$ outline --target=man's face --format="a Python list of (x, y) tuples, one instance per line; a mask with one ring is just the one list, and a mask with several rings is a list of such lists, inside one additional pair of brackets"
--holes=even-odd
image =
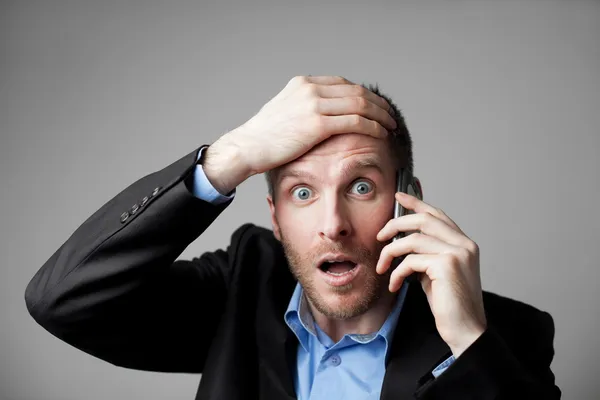
[[(331, 318), (346, 319), (360, 315), (372, 307), (388, 287), (389, 274), (380, 275), (374, 270), (384, 244), (376, 239), (377, 232), (393, 217), (395, 185), (395, 169), (390, 156), (386, 141), (361, 134), (345, 134), (334, 136), (323, 142), (301, 157), (281, 167), (274, 179), (275, 203), (268, 197), (275, 236), (282, 244), (292, 272), (302, 285), (309, 301), (321, 313)], [(354, 262), (320, 264), (319, 260), (328, 253), (342, 254)]]

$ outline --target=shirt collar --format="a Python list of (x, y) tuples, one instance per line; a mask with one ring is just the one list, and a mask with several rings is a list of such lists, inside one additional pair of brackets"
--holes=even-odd
[[(309, 334), (318, 339), (317, 328), (310, 310), (302, 287), (298, 281), (284, 316), (285, 321), (288, 326), (294, 333), (305, 350), (308, 351), (309, 347)], [(348, 335), (356, 342), (365, 344), (370, 342), (376, 338), (381, 337), (385, 340), (386, 346), (386, 353), (390, 346), (393, 336), (404, 301), (409, 284), (405, 279), (398, 294), (393, 308), (382, 326), (377, 333), (364, 335), (360, 334), (352, 334)]]
[(285, 321), (288, 326), (294, 333), (297, 337), (300, 343), (307, 352), (309, 351), (308, 336), (310, 333), (316, 337), (316, 332), (313, 319), (309, 309), (308, 309), (302, 287), (298, 281), (284, 316)]

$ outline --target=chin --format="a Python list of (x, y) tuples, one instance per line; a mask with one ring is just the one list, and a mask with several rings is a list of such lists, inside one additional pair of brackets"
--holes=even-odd
[(363, 314), (369, 310), (376, 302), (379, 298), (378, 292), (369, 291), (365, 284), (359, 284), (355, 281), (347, 285), (334, 287), (328, 286), (324, 288), (322, 287), (315, 288), (317, 293), (311, 290), (306, 291), (307, 296), (318, 311), (328, 317), (338, 319), (349, 319)]

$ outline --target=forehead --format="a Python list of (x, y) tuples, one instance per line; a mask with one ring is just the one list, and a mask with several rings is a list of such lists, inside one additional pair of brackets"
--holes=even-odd
[(278, 176), (282, 178), (293, 174), (293, 172), (310, 171), (323, 177), (338, 177), (345, 167), (365, 168), (373, 164), (383, 172), (394, 170), (388, 141), (357, 133), (350, 133), (333, 136), (314, 147), (307, 153), (295, 160), (279, 168)]

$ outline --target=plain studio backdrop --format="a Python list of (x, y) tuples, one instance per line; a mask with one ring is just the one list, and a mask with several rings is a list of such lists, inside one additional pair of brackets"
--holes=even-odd
[[(416, 175), (423, 181), (425, 201), (444, 210), (480, 246), (483, 289), (527, 302), (552, 314), (556, 325), (554, 372), (566, 399), (597, 399), (599, 298), (599, 242), (600, 164), (596, 153), (600, 150), (600, 3), (579, 1), (481, 1), (401, 2), (397, 1), (341, 2), (154, 2), (140, 1), (4, 1), (0, 7), (0, 172), (1, 176), (0, 241), (0, 399), (55, 400), (146, 399), (193, 399), (201, 375), (140, 372), (113, 366), (59, 341), (34, 322), (25, 308), (24, 289), (36, 271), (88, 216), (132, 182), (163, 167), (248, 120), (296, 75), (341, 75), (357, 83), (375, 83), (402, 108), (414, 139)], [(270, 227), (264, 178), (256, 175), (239, 186), (236, 198), (205, 233), (179, 257), (188, 258), (226, 246), (233, 230), (246, 221)]]

